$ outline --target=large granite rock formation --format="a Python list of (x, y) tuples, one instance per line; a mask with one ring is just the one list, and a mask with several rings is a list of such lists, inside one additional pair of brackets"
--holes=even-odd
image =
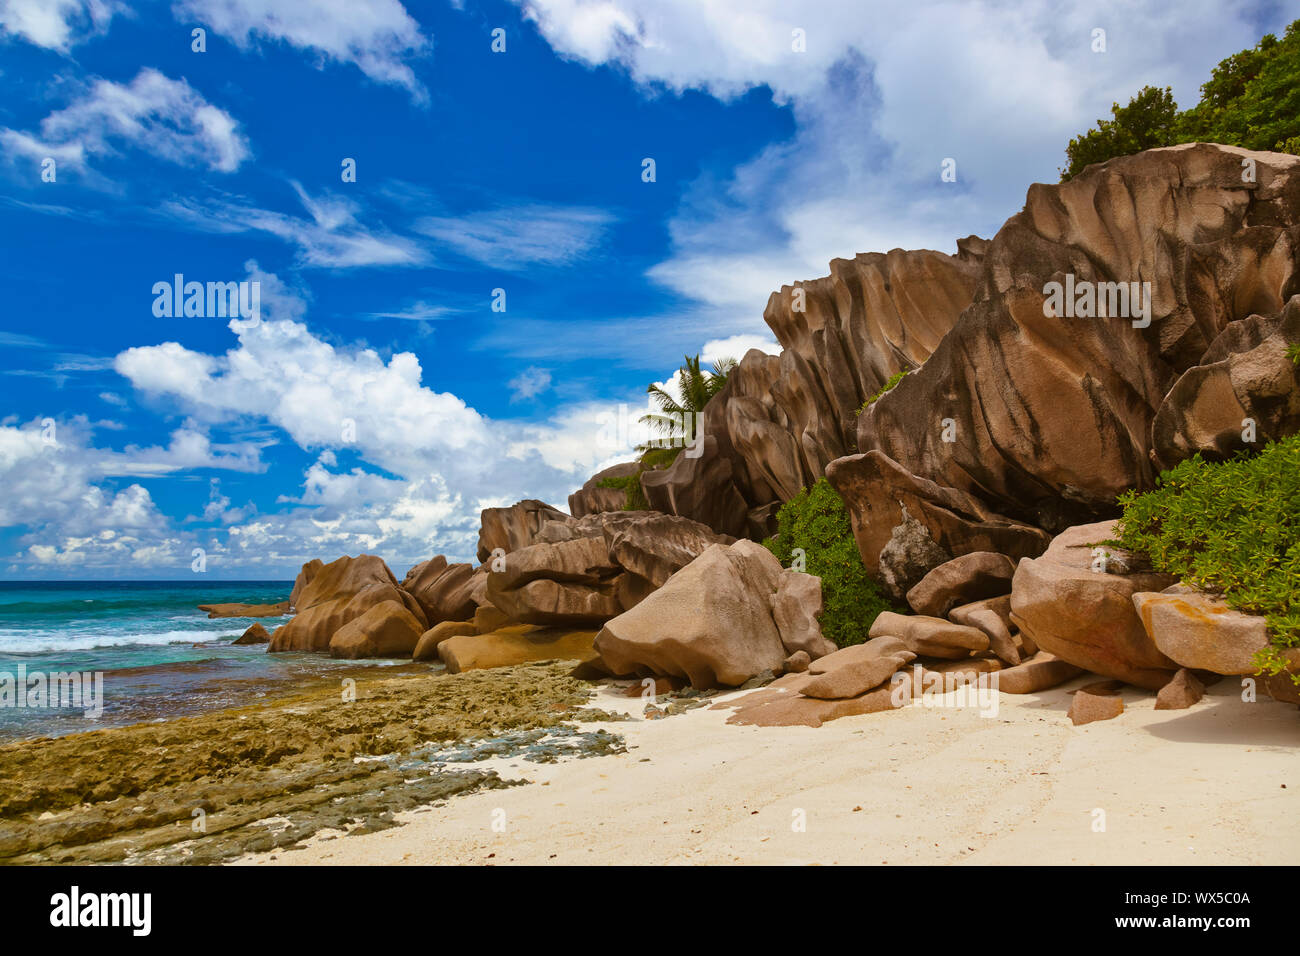
[[(1053, 531), (1115, 513), (1118, 493), (1154, 484), (1152, 426), (1172, 387), (1191, 368), (1235, 350), (1211, 347), (1235, 323), (1277, 314), (1300, 287), (1300, 157), (1207, 144), (1190, 144), (1123, 157), (1089, 168), (1067, 183), (1030, 186), (1025, 208), (1002, 227), (984, 252), (981, 281), (973, 302), (920, 368), (869, 407), (857, 422), (858, 449), (881, 451), (908, 472), (977, 497), (1001, 514)], [(1149, 317), (1058, 317), (1044, 314), (1053, 282), (1075, 290), (1077, 306), (1098, 283), (1150, 283)], [(1256, 404), (1276, 403), (1276, 342), (1267, 355), (1241, 360), (1236, 379), (1228, 366), (1185, 390), (1259, 397)], [(1169, 413), (1160, 428), (1162, 464), (1191, 450), (1199, 439), (1178, 443), (1177, 414)], [(1240, 432), (1243, 408), (1228, 407)], [(1229, 334), (1244, 343), (1253, 337), (1243, 330)]]
[(532, 534), (532, 543), (507, 553), (498, 569), (493, 562), (487, 574), (486, 600), (513, 622), (537, 625), (566, 626), (598, 625), (633, 607), (712, 544), (729, 544), (735, 539), (713, 533), (707, 527), (688, 519), (651, 512), (612, 511), (593, 514), (577, 519), (564, 515), (544, 521)]
[(327, 651), (335, 633), (379, 604), (392, 601), (404, 606), (421, 626), (422, 631), (427, 625), (427, 618), (423, 609), (414, 597), (400, 588), (392, 572), (379, 557), (364, 554), (357, 557), (344, 556), (328, 564), (313, 561), (304, 566), (293, 591), (297, 614), (273, 634), (267, 651)]
[(445, 621), (460, 621), (472, 616), (477, 605), (474, 599), (474, 567), (467, 563), (449, 564), (444, 556), (438, 555), (428, 561), (413, 566), (401, 582), (401, 588), (411, 594), (421, 606), (430, 626)]
[(829, 277), (784, 287), (770, 297), (764, 317), (784, 349), (778, 357), (750, 350), (732, 373), (725, 388), (707, 406), (701, 418), (704, 433), (703, 454), (693, 458), (683, 453), (668, 470), (643, 474), (642, 486), (653, 509), (696, 519), (721, 532), (737, 536), (764, 537), (772, 532), (775, 507), (821, 476), (830, 461), (855, 451), (854, 421), (859, 408), (895, 373), (923, 364), (972, 299), (979, 280), (983, 241), (973, 237), (960, 243), (958, 257), (927, 250), (861, 254), (852, 259), (834, 259)]
[(486, 562), (497, 548), (509, 553), (532, 544), (537, 533), (547, 521), (566, 521), (571, 517), (539, 500), (527, 499), (507, 507), (482, 509), (480, 532), (477, 549), (477, 557), (480, 562)]
[(827, 654), (835, 647), (811, 628), (816, 626), (815, 615), (796, 613), (788, 602), (813, 598), (802, 585), (790, 586), (786, 580), (794, 575), (816, 585), (815, 604), (820, 607), (820, 581), (783, 568), (772, 553), (762, 546), (743, 539), (732, 545), (712, 545), (631, 610), (609, 620), (594, 639), (605, 669), (614, 674), (648, 674), (686, 677), (695, 687), (736, 686), (765, 671), (779, 672), (786, 657), (799, 651)]

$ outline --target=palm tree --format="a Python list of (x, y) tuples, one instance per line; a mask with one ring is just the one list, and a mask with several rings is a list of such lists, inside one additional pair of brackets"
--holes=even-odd
[[(738, 364), (735, 359), (727, 358), (716, 361), (710, 370), (702, 369), (700, 356), (686, 356), (677, 376), (680, 399), (657, 384), (648, 385), (647, 392), (662, 411), (645, 415), (638, 420), (662, 436), (637, 448), (645, 454), (642, 460), (650, 465), (666, 464), (674, 459), (683, 447), (695, 438), (697, 431), (697, 419), (709, 401), (723, 388), (730, 374)], [(655, 460), (647, 460), (647, 455)]]

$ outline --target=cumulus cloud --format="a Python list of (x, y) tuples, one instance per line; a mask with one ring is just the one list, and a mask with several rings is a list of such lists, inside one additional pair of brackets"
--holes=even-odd
[(0, 130), (0, 143), (11, 156), (37, 160), (52, 156), (61, 166), (84, 171), (91, 157), (116, 155), (123, 145), (145, 150), (161, 159), (182, 166), (203, 167), (222, 172), (234, 172), (250, 154), (248, 143), (232, 116), (209, 103), (184, 80), (172, 80), (153, 68), (143, 68), (128, 85), (97, 78), (65, 108), (49, 114), (40, 124), (40, 136), (7, 128)]
[(107, 32), (111, 20), (115, 14), (127, 12), (122, 5), (106, 0), (0, 0), (0, 37), (19, 37), (35, 45), (65, 53), (73, 46)]
[[(370, 549), (402, 562), (442, 552), (464, 559), (472, 557), (481, 508), (536, 496), (559, 504), (595, 470), (631, 456), (638, 434), (623, 427), (643, 411), (614, 401), (554, 404), (543, 421), (493, 420), (454, 395), (427, 386), (418, 357), (405, 351), (386, 357), (362, 345), (334, 345), (314, 334), (304, 322), (282, 316), (298, 311), (281, 305), (259, 323), (230, 321), (237, 344), (223, 355), (208, 355), (172, 342), (126, 349), (116, 357), (115, 368), (138, 392), (188, 414), (187, 427), (197, 431), (250, 422), (270, 424), (317, 457), (304, 473), (300, 494), (281, 496), (281, 513), (257, 515), (228, 525), (230, 556), (264, 563), (289, 554), (310, 556)], [(514, 385), (538, 394), (549, 385), (549, 373), (535, 369), (531, 377)], [(275, 278), (249, 265), (287, 303), (294, 297)], [(213, 448), (212, 455), (230, 469), (237, 466), (232, 449)], [(174, 439), (177, 459), (185, 446)]]
[[(1245, 0), (1192, 0), (1174, 7), (1154, 1), (1108, 0), (1082, 6), (1062, 0), (1030, 0), (1012, 5), (988, 0), (924, 0), (902, 5), (823, 0), (792, 7), (777, 0), (718, 0), (705, 6), (684, 0), (516, 0), (557, 53), (586, 64), (614, 66), (648, 89), (701, 90), (723, 100), (762, 86), (792, 111), (796, 128), (791, 140), (771, 145), (723, 177), (707, 175), (688, 192), (670, 225), (674, 252), (650, 271), (653, 278), (718, 313), (714, 326), (731, 333), (759, 330), (767, 294), (785, 282), (824, 274), (830, 258), (899, 247), (954, 250), (954, 239), (974, 232), (988, 235), (1021, 206), (1029, 183), (1056, 180), (1067, 140), (1146, 84), (1172, 85), (1179, 101), (1189, 105), (1216, 61), (1258, 40), (1260, 7)], [(940, 182), (940, 164), (949, 157), (957, 162), (957, 183)], [(1092, 52), (1092, 30), (1107, 30), (1107, 52)], [(1281, 9), (1272, 9), (1270, 29), (1285, 25)]]
[(245, 50), (259, 45), (284, 43), (310, 53), (319, 60), (353, 64), (372, 80), (408, 90), (414, 98), (421, 101), (428, 97), (408, 62), (426, 53), (430, 45), (415, 21), (398, 0), (321, 0), (307, 4), (297, 0), (180, 0), (172, 7), (178, 21), (194, 21)]

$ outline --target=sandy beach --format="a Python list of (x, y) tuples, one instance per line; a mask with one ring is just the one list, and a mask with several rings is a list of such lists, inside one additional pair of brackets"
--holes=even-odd
[[(1295, 818), (1300, 788), (1300, 710), (1274, 701), (1242, 702), (1238, 682), (1225, 678), (1187, 711), (1155, 711), (1153, 694), (1124, 689), (1125, 712), (1117, 719), (1075, 727), (1066, 717), (1072, 691), (1096, 679), (1090, 675), (1045, 692), (1021, 696), (1001, 694), (997, 717), (980, 717), (977, 710), (913, 705), (897, 711), (846, 717), (816, 728), (727, 726), (730, 710), (705, 707), (661, 719), (600, 724), (627, 741), (627, 753), (539, 765), (508, 757), (473, 764), (529, 785), (463, 795), (394, 816), (399, 827), (355, 836), (322, 830), (297, 849), (244, 856), (240, 863), (274, 864), (966, 864), (1290, 864), (1300, 857), (1300, 833), (1284, 823)], [(590, 706), (636, 715), (643, 705), (605, 684)], [(745, 696), (735, 691), (716, 699), (727, 704)]]

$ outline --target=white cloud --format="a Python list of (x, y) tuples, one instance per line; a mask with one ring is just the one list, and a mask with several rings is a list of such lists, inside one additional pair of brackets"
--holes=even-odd
[[(670, 225), (673, 254), (650, 271), (652, 278), (716, 311), (715, 326), (726, 333), (762, 332), (761, 314), (770, 291), (793, 280), (823, 275), (831, 258), (900, 247), (954, 250), (954, 240), (973, 232), (988, 235), (1023, 204), (1026, 188), (1033, 181), (1056, 181), (1068, 140), (1146, 84), (1172, 85), (1181, 105), (1191, 106), (1215, 62), (1258, 41), (1257, 5), (1244, 0), (1193, 0), (1174, 6), (1154, 1), (1109, 0), (1082, 6), (1063, 0), (1027, 0), (1013, 5), (987, 0), (925, 0), (899, 5), (823, 0), (793, 7), (778, 0), (715, 0), (705, 6), (691, 0), (516, 0), (559, 54), (593, 65), (614, 65), (648, 88), (699, 89), (723, 99), (763, 86), (792, 111), (796, 130), (789, 141), (771, 145), (721, 179), (705, 178), (690, 189)], [(949, 156), (957, 161), (958, 182), (940, 182), (940, 163)], [(1108, 53), (1092, 53), (1091, 32), (1096, 26), (1107, 30)], [(792, 49), (793, 30), (805, 30), (806, 52)], [(1280, 8), (1269, 12), (1274, 30), (1286, 24)]]
[(20, 37), (35, 45), (66, 53), (72, 46), (107, 32), (112, 16), (126, 12), (124, 7), (117, 3), (104, 0), (0, 0), (0, 38), (6, 35)]
[(429, 257), (419, 243), (391, 232), (381, 225), (369, 226), (362, 222), (363, 208), (353, 200), (330, 194), (312, 197), (298, 183), (291, 183), (293, 188), (308, 216), (302, 217), (256, 207), (235, 199), (199, 202), (181, 198), (164, 203), (160, 211), (163, 216), (197, 229), (227, 233), (254, 231), (270, 234), (298, 248), (301, 265), (326, 268), (351, 268), (373, 266), (404, 266), (424, 263)]
[(90, 157), (116, 154), (122, 144), (145, 150), (161, 159), (183, 166), (203, 166), (222, 172), (234, 172), (250, 154), (247, 140), (239, 131), (237, 122), (226, 112), (210, 104), (183, 80), (172, 80), (152, 68), (143, 68), (128, 85), (97, 78), (74, 102), (42, 119), (39, 139), (30, 133), (0, 128), (0, 143), (11, 158), (20, 157), (39, 161), (47, 156), (72, 169), (85, 171)]
[(551, 387), (552, 375), (548, 370), (530, 366), (507, 383), (511, 391), (511, 402), (533, 399)]
[(398, 0), (317, 0), (308, 4), (299, 0), (179, 0), (172, 8), (178, 21), (194, 21), (245, 50), (263, 43), (285, 43), (314, 54), (319, 60), (353, 64), (374, 81), (407, 89), (417, 101), (427, 97), (408, 62), (426, 52), (430, 45), (417, 24)]
[(614, 217), (603, 210), (578, 207), (564, 207), (532, 204), (514, 208), (474, 212), (460, 217), (424, 217), (415, 223), (415, 230), (438, 240), (464, 257), (493, 268), (516, 270), (535, 265), (567, 265), (579, 260), (597, 246)]
[(739, 362), (750, 349), (756, 349), (767, 354), (775, 355), (780, 353), (781, 349), (778, 343), (770, 336), (740, 334), (721, 339), (707, 341), (702, 348), (700, 355), (702, 364), (707, 366), (724, 359), (733, 359)]

